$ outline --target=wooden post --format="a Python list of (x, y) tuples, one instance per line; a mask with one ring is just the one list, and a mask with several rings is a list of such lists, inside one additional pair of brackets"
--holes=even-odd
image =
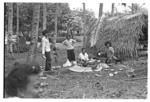
[(111, 14), (114, 15), (114, 3), (112, 3), (112, 7)]
[(103, 3), (100, 3), (99, 8), (99, 18), (102, 16), (103, 12)]

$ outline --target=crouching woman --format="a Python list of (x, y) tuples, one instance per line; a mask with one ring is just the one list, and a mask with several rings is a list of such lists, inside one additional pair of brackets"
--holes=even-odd
[(111, 42), (107, 41), (106, 43), (105, 41), (106, 50), (107, 48), (106, 53), (107, 57), (105, 62), (108, 64), (114, 61), (115, 61), (115, 63), (119, 62), (120, 61), (114, 54), (115, 52), (113, 47), (112, 46)]
[(78, 60), (78, 64), (79, 62), (82, 66), (86, 67), (87, 66), (89, 61), (89, 57), (87, 53), (85, 48), (82, 48), (82, 51), (79, 55)]

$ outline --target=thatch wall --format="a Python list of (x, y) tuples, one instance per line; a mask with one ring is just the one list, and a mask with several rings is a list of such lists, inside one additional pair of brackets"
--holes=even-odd
[[(108, 18), (104, 19), (100, 28), (101, 29), (95, 29), (93, 30), (98, 30), (98, 35), (96, 41), (97, 39), (95, 46), (96, 50), (93, 51), (103, 50), (101, 51), (105, 50), (104, 42), (105, 43), (107, 41), (111, 41), (116, 53), (115, 52), (116, 56), (117, 56), (121, 58), (126, 57), (138, 57), (137, 50), (139, 46), (139, 40), (140, 35), (143, 35), (142, 28), (143, 25), (145, 25), (145, 18), (143, 14), (139, 13), (136, 14), (128, 15), (126, 15), (120, 16)], [(92, 35), (96, 33), (91, 33), (89, 37), (88, 41), (91, 41)], [(88, 46), (92, 44), (88, 44), (87, 47), (90, 47)], [(94, 24), (93, 26), (95, 26)]]

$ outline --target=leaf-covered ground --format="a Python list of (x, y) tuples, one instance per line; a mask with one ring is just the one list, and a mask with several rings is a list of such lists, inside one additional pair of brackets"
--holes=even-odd
[[(131, 67), (135, 70), (135, 77), (131, 78), (127, 76), (126, 71), (125, 69), (120, 70), (120, 68), (115, 66), (111, 66), (108, 70), (104, 69), (102, 71), (98, 72), (79, 73), (68, 70), (68, 68), (64, 68), (56, 69), (55, 68), (54, 73), (50, 74), (47, 74), (47, 79), (41, 79), (42, 84), (43, 83), (45, 82), (49, 84), (46, 86), (41, 86), (42, 92), (41, 90), (40, 97), (43, 98), (66, 98), (64, 99), (73, 98), (108, 98), (133, 99), (143, 99), (147, 98), (147, 59), (146, 57), (142, 57), (137, 60), (129, 60), (122, 63), (125, 65), (127, 65)], [(17, 61), (22, 62), (23, 62), (26, 57), (27, 54), (23, 53), (25, 54), (18, 54), (20, 55), (15, 54), (15, 58), (11, 59), (7, 54), (5, 57), (5, 76), (10, 72), (12, 64)], [(58, 57), (59, 65), (62, 65), (66, 60), (66, 52), (63, 48), (58, 50), (59, 55)], [(44, 61), (42, 58), (40, 52), (36, 60), (40, 63), (41, 66), (44, 66)], [(76, 54), (77, 55), (80, 51), (81, 47), (77, 47), (75, 50)], [(56, 65), (53, 60), (51, 65)], [(114, 76), (108, 76), (111, 72)], [(117, 72), (117, 74), (113, 73)]]

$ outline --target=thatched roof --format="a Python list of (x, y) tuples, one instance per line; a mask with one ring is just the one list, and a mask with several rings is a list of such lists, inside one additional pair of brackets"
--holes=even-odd
[[(88, 40), (91, 43), (87, 45), (92, 45), (92, 39), (93, 37), (91, 36), (96, 36), (94, 40), (96, 40), (96, 42), (95, 46), (97, 50), (104, 50), (104, 43), (107, 41), (111, 41), (114, 48), (117, 56), (122, 57), (133, 57), (137, 56), (137, 51), (139, 44), (139, 40), (140, 35), (143, 35), (142, 28), (142, 26), (145, 26), (145, 15), (141, 13), (135, 13), (137, 14), (132, 14), (117, 16), (109, 18), (105, 18), (101, 23), (103, 23), (98, 25), (101, 27), (96, 27), (96, 28), (92, 30), (95, 30), (91, 32), (89, 37)], [(98, 32), (98, 36), (96, 33), (93, 32)], [(99, 22), (99, 21), (100, 20), (96, 21)], [(94, 25), (92, 26), (97, 26), (95, 25)]]

